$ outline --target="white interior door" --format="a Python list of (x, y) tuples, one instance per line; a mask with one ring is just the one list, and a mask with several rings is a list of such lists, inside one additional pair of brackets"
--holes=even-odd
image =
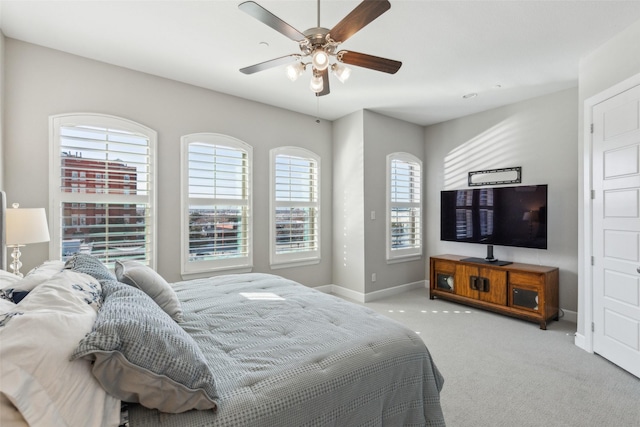
[(593, 149), (593, 223), (592, 236), (594, 261), (593, 266), (593, 350), (636, 376), (640, 377), (640, 86), (636, 86), (594, 106), (592, 111), (593, 125), (592, 145)]

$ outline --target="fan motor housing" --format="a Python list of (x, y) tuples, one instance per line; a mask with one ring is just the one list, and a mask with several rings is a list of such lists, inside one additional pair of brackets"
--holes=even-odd
[(311, 28), (303, 32), (307, 39), (311, 44), (313, 47), (325, 45), (326, 41), (326, 36), (329, 32), (329, 29), (320, 27), (314, 27), (316, 28)]

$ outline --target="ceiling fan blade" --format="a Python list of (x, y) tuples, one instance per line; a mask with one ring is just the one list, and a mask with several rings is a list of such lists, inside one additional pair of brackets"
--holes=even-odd
[(328, 95), (330, 92), (329, 74), (329, 70), (328, 68), (322, 71), (323, 86), (323, 90), (320, 92), (316, 93), (316, 96), (321, 96)]
[(246, 67), (240, 69), (241, 72), (245, 74), (251, 74), (271, 68), (293, 62), (301, 56), (298, 54), (292, 54), (290, 55), (284, 56)]
[(391, 74), (395, 74), (400, 69), (402, 62), (366, 54), (350, 51), (343, 50), (343, 51), (338, 52), (337, 56), (340, 61), (347, 64), (366, 68)]
[(247, 1), (239, 4), (238, 8), (289, 38), (295, 41), (300, 41), (305, 39), (305, 35), (267, 10), (253, 1)]
[(332, 39), (337, 42), (344, 42), (358, 31), (373, 21), (385, 12), (390, 9), (391, 6), (388, 0), (364, 0), (337, 24), (330, 30), (329, 34)]

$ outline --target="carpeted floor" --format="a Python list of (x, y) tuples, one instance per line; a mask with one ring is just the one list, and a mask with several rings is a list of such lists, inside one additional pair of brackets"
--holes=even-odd
[(451, 427), (575, 427), (640, 427), (640, 380), (597, 355), (587, 353), (574, 345), (575, 324), (567, 321), (550, 322), (546, 331), (540, 330), (538, 324), (528, 322), (441, 300), (429, 300), (427, 289), (418, 289), (369, 303), (363, 304), (411, 328), (422, 336), (445, 380), (441, 401), (447, 425)]

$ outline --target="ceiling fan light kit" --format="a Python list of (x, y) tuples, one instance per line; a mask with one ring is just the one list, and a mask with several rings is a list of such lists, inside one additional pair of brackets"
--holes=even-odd
[[(277, 31), (298, 43), (301, 54), (293, 54), (267, 61), (240, 69), (245, 74), (250, 74), (288, 63), (296, 62), (288, 65), (286, 72), (289, 79), (294, 81), (303, 74), (308, 64), (312, 66), (312, 74), (310, 89), (318, 96), (330, 94), (328, 73), (329, 69), (339, 81), (343, 83), (349, 78), (351, 70), (342, 64), (347, 64), (366, 68), (391, 74), (395, 74), (401, 66), (402, 62), (361, 53), (343, 50), (337, 51), (338, 46), (389, 9), (390, 5), (389, 0), (364, 0), (335, 26), (330, 30), (320, 27), (320, 0), (318, 0), (318, 20), (317, 27), (311, 28), (302, 33), (253, 1), (247, 1), (240, 4), (239, 9), (252, 16)], [(311, 57), (309, 63), (302, 62), (303, 58)], [(336, 62), (331, 63), (332, 57)]]

